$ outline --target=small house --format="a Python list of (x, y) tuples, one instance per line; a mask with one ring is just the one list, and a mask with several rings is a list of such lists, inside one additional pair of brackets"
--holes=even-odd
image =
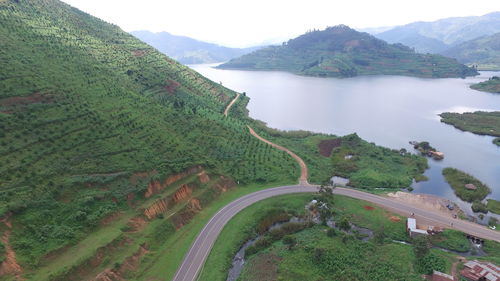
[(474, 184), (468, 183), (470, 184), (465, 184), (465, 188), (469, 190), (476, 190), (477, 188)]
[(407, 221), (407, 230), (411, 238), (413, 238), (420, 235), (428, 235), (428, 233), (426, 230), (420, 229), (417, 228), (416, 219), (414, 218), (408, 218)]
[(434, 270), (432, 275), (431, 278), (432, 281), (454, 281), (454, 280), (453, 276), (437, 271)]
[(470, 281), (500, 281), (500, 267), (497, 266), (491, 263), (485, 263), (475, 260), (469, 261), (465, 263), (462, 271), (460, 272), (463, 278)]

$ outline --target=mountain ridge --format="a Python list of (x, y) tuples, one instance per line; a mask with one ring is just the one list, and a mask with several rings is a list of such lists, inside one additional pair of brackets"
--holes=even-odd
[(418, 54), (408, 47), (401, 44), (389, 44), (384, 41), (366, 33), (359, 32), (344, 25), (333, 26), (322, 30), (315, 30), (289, 40), (280, 46), (271, 46), (232, 60), (218, 67), (221, 68), (276, 70), (285, 70), (299, 74), (317, 76), (350, 77), (358, 75), (374, 75), (379, 74), (417, 76), (422, 77), (463, 77), (476, 74), (476, 71), (458, 63), (454, 60), (437, 55), (423, 54)]
[(130, 31), (129, 33), (138, 38), (142, 41), (154, 47), (163, 53), (171, 57), (184, 64), (191, 64), (210, 63), (223, 62), (250, 52), (260, 48), (260, 46), (245, 48), (231, 48), (191, 38), (186, 36), (174, 35), (166, 31), (158, 32), (151, 32), (146, 30)]

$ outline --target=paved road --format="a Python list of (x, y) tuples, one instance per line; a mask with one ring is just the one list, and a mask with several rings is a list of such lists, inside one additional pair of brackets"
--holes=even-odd
[[(198, 274), (219, 234), (227, 222), (240, 211), (252, 204), (261, 200), (275, 196), (292, 193), (309, 192), (316, 192), (319, 187), (310, 185), (297, 185), (293, 186), (285, 186), (262, 190), (246, 195), (234, 201), (227, 205), (214, 215), (211, 220), (207, 223), (198, 236), (184, 259), (173, 280), (176, 281), (195, 281)], [(351, 189), (339, 188), (335, 188), (334, 193), (368, 201), (389, 209), (393, 210), (399, 213), (408, 215), (414, 212), (416, 219), (422, 218), (440, 225), (451, 225), (453, 222), (453, 228), (457, 229), (475, 236), (498, 241), (500, 242), (500, 233), (474, 223), (460, 220), (437, 213), (425, 210), (384, 197), (363, 192)]]

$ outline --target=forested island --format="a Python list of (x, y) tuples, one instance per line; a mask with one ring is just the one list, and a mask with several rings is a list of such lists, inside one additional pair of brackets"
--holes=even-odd
[(464, 131), (468, 131), (476, 134), (483, 135), (488, 135), (496, 137), (492, 142), (500, 147), (500, 111), (489, 112), (479, 111), (475, 112), (458, 113), (446, 112), (440, 114), (441, 122), (452, 125), (457, 128)]
[(272, 46), (258, 50), (246, 55), (233, 59), (218, 67), (224, 69), (269, 70), (281, 70), (303, 75), (326, 77), (352, 77), (360, 75), (399, 75), (436, 78), (451, 77), (463, 77), (477, 75), (476, 69), (460, 64), (456, 60), (439, 55), (417, 53), (412, 49), (401, 44), (390, 44), (366, 33), (362, 33), (343, 25), (333, 26), (322, 30), (314, 30), (288, 41), (279, 46)]
[(493, 76), (487, 80), (479, 83), (474, 84), (470, 86), (473, 89), (485, 92), (498, 93), (500, 93), (500, 77), (496, 76)]

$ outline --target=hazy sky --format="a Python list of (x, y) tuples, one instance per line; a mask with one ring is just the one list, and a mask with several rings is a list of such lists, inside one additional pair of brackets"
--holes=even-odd
[(461, 0), (341, 0), (249, 0), (243, 1), (233, 0), (92, 0), (63, 0), (63, 1), (102, 19), (118, 25), (126, 31), (140, 30), (165, 31), (178, 35), (183, 35), (228, 46), (237, 47), (259, 44), (266, 40), (278, 38), (283, 41), (301, 34), (310, 29), (322, 29), (328, 26), (344, 24), (357, 28), (399, 25), (417, 21), (431, 21), (447, 17), (482, 15), (494, 11), (500, 11), (500, 0), (477, 0), (473, 1)]

